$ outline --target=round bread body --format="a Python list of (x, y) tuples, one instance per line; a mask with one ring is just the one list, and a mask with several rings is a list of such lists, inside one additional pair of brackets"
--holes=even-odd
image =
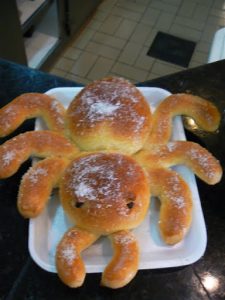
[(84, 88), (75, 98), (71, 103), (67, 112), (67, 125), (72, 139), (82, 149), (87, 151), (104, 150), (118, 150), (129, 154), (134, 153), (141, 149), (148, 137), (151, 123), (151, 113), (149, 105), (140, 91), (131, 83), (123, 78), (111, 77), (95, 81)]
[(121, 230), (134, 228), (140, 224), (146, 215), (149, 205), (150, 199), (150, 195), (148, 178), (143, 169), (131, 158), (121, 154), (113, 153), (92, 153), (75, 159), (67, 168), (61, 182), (60, 189), (60, 196), (63, 208), (73, 222), (79, 227), (100, 235), (109, 234)]

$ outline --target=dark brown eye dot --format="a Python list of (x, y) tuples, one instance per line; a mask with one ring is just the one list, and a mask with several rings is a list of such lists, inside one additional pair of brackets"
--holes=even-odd
[(134, 205), (134, 202), (129, 202), (128, 204), (127, 202), (127, 206), (130, 210)]
[(75, 206), (78, 208), (79, 208), (85, 203), (83, 202), (76, 202)]

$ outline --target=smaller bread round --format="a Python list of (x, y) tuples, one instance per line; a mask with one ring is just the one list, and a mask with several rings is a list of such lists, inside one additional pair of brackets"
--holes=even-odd
[(101, 80), (97, 80), (92, 83), (87, 85), (74, 99), (69, 106), (67, 113), (67, 125), (72, 139), (82, 149), (87, 151), (104, 150), (118, 150), (124, 153), (133, 153), (141, 149), (147, 138), (149, 133), (151, 121), (151, 112), (148, 104), (141, 92), (131, 83), (125, 79), (113, 77), (109, 77)]
[(65, 211), (73, 222), (79, 227), (101, 235), (106, 235), (118, 231), (134, 228), (142, 222), (148, 210), (150, 199), (149, 185), (148, 178), (143, 169), (130, 157), (116, 153), (93, 153), (75, 159), (68, 167), (65, 172), (60, 185), (60, 196), (62, 205)]

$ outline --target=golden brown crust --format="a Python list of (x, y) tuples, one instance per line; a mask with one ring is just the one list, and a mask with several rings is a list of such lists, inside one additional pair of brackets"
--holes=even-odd
[(33, 218), (39, 215), (43, 210), (50, 196), (52, 189), (57, 186), (60, 180), (65, 169), (69, 162), (67, 159), (54, 157), (55, 158), (48, 158), (38, 162), (26, 172), (22, 179), (19, 190), (18, 197), (17, 206), (20, 213), (23, 217), (28, 218)]
[(159, 228), (161, 236), (165, 243), (173, 245), (181, 241), (187, 233), (190, 227), (192, 219), (192, 200), (190, 191), (189, 187), (185, 181), (175, 172), (170, 170), (160, 169), (154, 169), (149, 171), (149, 178), (151, 186), (152, 194), (157, 197), (161, 200), (160, 214), (159, 221)]
[(107, 234), (124, 229), (128, 229), (133, 228), (140, 224), (146, 215), (149, 204), (150, 198), (148, 179), (143, 169), (130, 157), (116, 153), (94, 153), (75, 159), (67, 168), (60, 185), (60, 195), (62, 206), (71, 219), (78, 227), (86, 229), (98, 234)]
[(110, 77), (95, 81), (84, 88), (75, 98), (71, 103), (67, 112), (67, 125), (71, 134), (71, 138), (84, 150), (90, 151), (97, 150), (119, 150), (125, 153), (134, 153), (142, 147), (148, 136), (151, 119), (151, 112), (148, 103), (140, 92), (135, 86), (125, 79), (113, 77)]
[(186, 94), (173, 94), (168, 97), (163, 101), (159, 105), (153, 115), (152, 123), (151, 132), (148, 139), (146, 143), (146, 147), (150, 144), (158, 143), (159, 144), (167, 143), (171, 137), (172, 127), (172, 120), (174, 116), (179, 115), (186, 115), (192, 117), (195, 121), (200, 127), (202, 129), (206, 131), (214, 131), (218, 128), (220, 121), (220, 114), (217, 108), (210, 102), (204, 99), (197, 96)]
[(64, 125), (65, 109), (61, 103), (55, 99), (45, 94), (37, 93), (28, 93), (20, 95), (11, 102), (0, 110), (0, 137), (6, 136), (13, 132), (20, 125), (27, 119), (38, 117), (42, 117), (45, 121), (49, 129), (56, 131), (59, 133), (64, 133)]
[(83, 250), (88, 247), (97, 240), (99, 236), (94, 234), (87, 231), (76, 228), (70, 228), (64, 235), (57, 247), (56, 256), (56, 266), (58, 274), (61, 280), (67, 285), (74, 288), (82, 285), (85, 278), (86, 273), (84, 263), (80, 255)]
[(112, 242), (114, 253), (112, 259), (105, 269), (102, 276), (101, 284), (107, 287), (113, 288), (114, 289), (123, 287), (131, 281), (137, 273), (139, 261), (139, 248), (135, 236), (131, 232), (127, 231), (119, 231), (109, 236)]
[(12, 175), (17, 171), (21, 164), (25, 161), (32, 155), (39, 157), (51, 157), (53, 156), (70, 158), (80, 151), (65, 138), (61, 135), (53, 132), (47, 131), (33, 131), (24, 133), (17, 136), (7, 141), (2, 145), (0, 147), (0, 178), (4, 178), (8, 177)]
[(168, 168), (175, 165), (185, 165), (191, 169), (195, 174), (207, 183), (212, 185), (217, 183), (221, 180), (222, 174), (222, 168), (218, 160), (206, 149), (197, 144), (193, 142), (183, 141), (174, 141), (176, 142), (171, 142), (166, 145), (156, 145), (148, 146), (147, 150), (140, 151), (135, 157), (142, 166), (147, 169), (152, 168), (156, 168), (161, 167)]

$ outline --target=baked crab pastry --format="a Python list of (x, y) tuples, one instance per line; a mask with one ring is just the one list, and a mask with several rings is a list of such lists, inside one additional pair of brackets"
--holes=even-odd
[(185, 165), (204, 181), (209, 184), (215, 184), (220, 181), (222, 173), (220, 163), (205, 149), (196, 143), (185, 141), (170, 141), (173, 124), (173, 117), (177, 115), (189, 115), (205, 131), (216, 131), (220, 122), (220, 114), (213, 104), (199, 97), (187, 94), (175, 94), (169, 96), (159, 104), (154, 113), (141, 92), (132, 83), (122, 78), (111, 77), (94, 81), (82, 89), (72, 101), (66, 110), (58, 100), (45, 94), (29, 93), (21, 95), (0, 110), (0, 136), (6, 136), (13, 132), (25, 119), (39, 117), (43, 118), (49, 130), (32, 131), (23, 133), (5, 142), (0, 148), (0, 178), (6, 178), (13, 175), (24, 161), (33, 156), (41, 158), (25, 173), (20, 184), (17, 203), (19, 212), (26, 218), (34, 218), (43, 212), (53, 188), (58, 188), (62, 207), (74, 225), (65, 233), (57, 247), (56, 256), (56, 265), (59, 277), (69, 287), (78, 287), (83, 284), (85, 277), (85, 266), (81, 256), (82, 251), (91, 245), (101, 236), (109, 236), (114, 250), (113, 256), (103, 272), (101, 284), (113, 288), (119, 288), (130, 282), (138, 270), (139, 256), (139, 247), (135, 236), (130, 230), (137, 227), (144, 219), (149, 208), (151, 196), (158, 197), (161, 202), (158, 226), (162, 239), (166, 244), (173, 245), (184, 239), (192, 223), (192, 196), (188, 184), (172, 167), (180, 164)]

